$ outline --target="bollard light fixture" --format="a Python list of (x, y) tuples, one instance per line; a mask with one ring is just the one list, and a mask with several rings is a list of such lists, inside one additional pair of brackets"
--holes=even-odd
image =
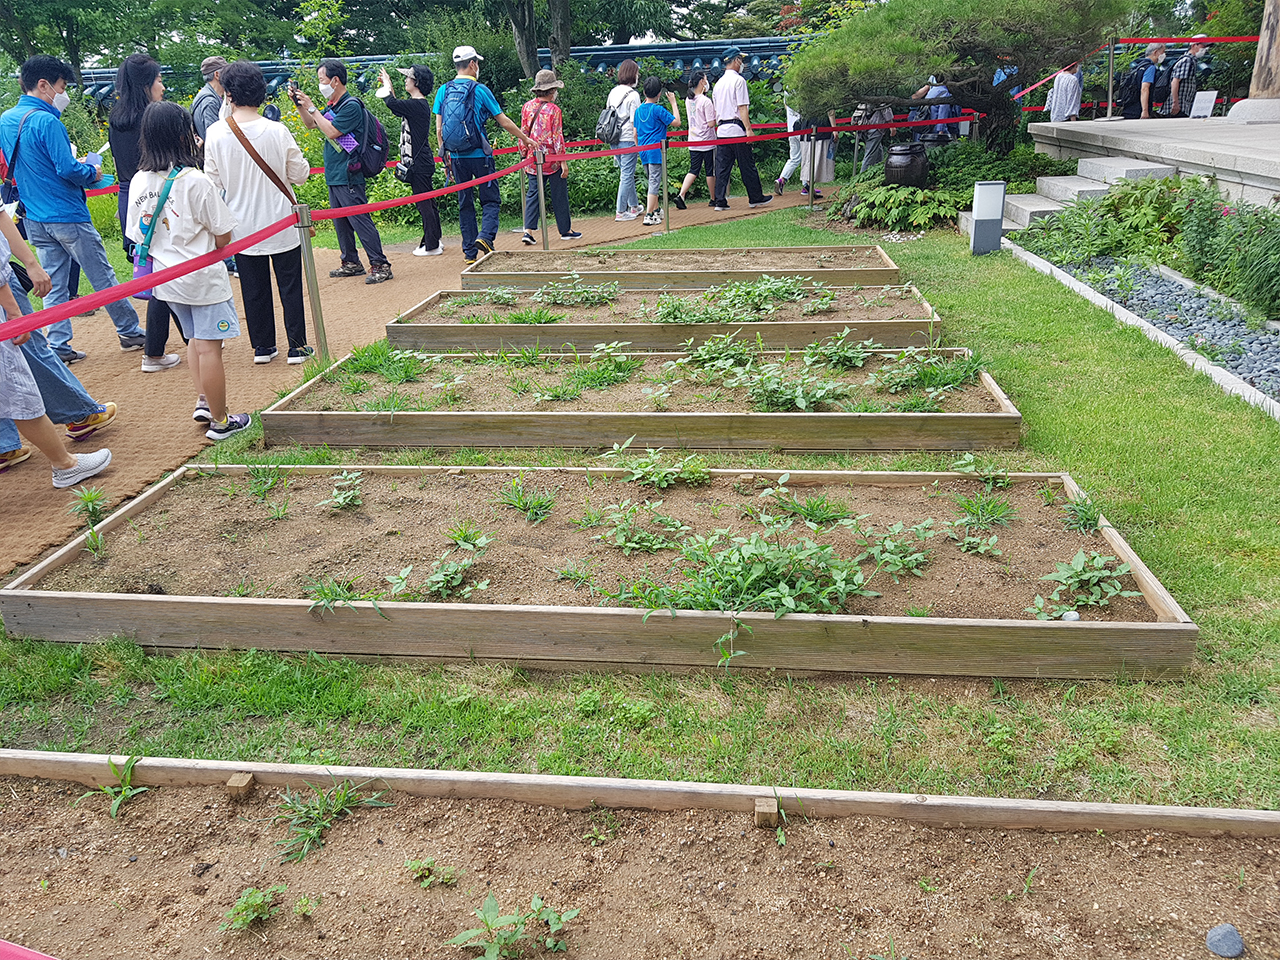
[(977, 256), (1000, 250), (1003, 233), (1003, 213), (1006, 185), (1005, 181), (981, 181), (975, 183), (971, 240), (971, 253)]

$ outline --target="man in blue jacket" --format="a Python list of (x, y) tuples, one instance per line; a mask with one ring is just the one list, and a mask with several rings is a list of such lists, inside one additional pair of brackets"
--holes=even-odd
[[(25, 230), (54, 286), (43, 302), (47, 308), (67, 302), (71, 261), (79, 262), (94, 289), (99, 291), (118, 283), (99, 234), (93, 226), (84, 190), (101, 178), (101, 165), (78, 161), (73, 154), (67, 132), (59, 117), (69, 103), (65, 85), (75, 78), (69, 65), (51, 56), (37, 54), (22, 65), (20, 75), (25, 93), (15, 106), (0, 116), (0, 150), (7, 159), (26, 211)], [(124, 351), (140, 350), (146, 342), (135, 311), (126, 298), (106, 306)], [(84, 357), (72, 345), (72, 322), (68, 319), (49, 326), (48, 343), (64, 361)]]

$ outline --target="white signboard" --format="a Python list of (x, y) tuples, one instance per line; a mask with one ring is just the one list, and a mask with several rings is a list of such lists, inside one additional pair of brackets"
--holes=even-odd
[(1218, 91), (1212, 90), (1210, 91), (1199, 91), (1196, 96), (1190, 114), (1190, 118), (1206, 118), (1211, 116), (1217, 97)]

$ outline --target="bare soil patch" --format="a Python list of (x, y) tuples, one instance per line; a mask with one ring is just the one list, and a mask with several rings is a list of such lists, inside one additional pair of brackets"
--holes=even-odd
[[(522, 412), (654, 411), (739, 413), (762, 409), (746, 383), (733, 384), (724, 372), (715, 373), (690, 366), (672, 366), (678, 355), (641, 355), (622, 362), (635, 365), (623, 382), (610, 383), (618, 366), (609, 358), (593, 361), (589, 352), (573, 357), (513, 353), (472, 358), (425, 358), (411, 381), (392, 382), (382, 370), (362, 371), (358, 358), (323, 375), (308, 391), (279, 410), (396, 412), (446, 410)], [(869, 376), (896, 363), (894, 356), (873, 354), (863, 367), (845, 371), (807, 366), (800, 355), (762, 354), (759, 361), (778, 365), (777, 377), (792, 382), (805, 373), (845, 388), (835, 397), (809, 406), (816, 411), (1000, 413), (998, 400), (978, 382), (937, 395), (924, 408), (913, 405), (929, 400), (919, 390), (891, 394), (867, 384)]]
[[(484, 299), (483, 292), (443, 291), (438, 299), (424, 309), (412, 311), (397, 321), (404, 324), (455, 323), (511, 323), (510, 316), (541, 307), (562, 323), (632, 323), (655, 322), (653, 314), (660, 297), (692, 303), (708, 300), (701, 291), (659, 293), (623, 290), (611, 303), (596, 306), (566, 305), (545, 306), (533, 298), (533, 291), (513, 291), (515, 303), (470, 302)], [(735, 319), (740, 322), (798, 322), (815, 320), (853, 323), (865, 321), (901, 319), (928, 319), (929, 311), (911, 288), (898, 286), (863, 288), (833, 288), (839, 296), (834, 306), (816, 313), (806, 312), (806, 303), (777, 302), (771, 311), (758, 313), (744, 311)]]
[(770, 270), (791, 272), (812, 270), (816, 275), (824, 270), (885, 266), (883, 258), (874, 247), (849, 246), (837, 249), (826, 247), (758, 250), (753, 249), (702, 251), (678, 250), (598, 250), (579, 252), (537, 254), (520, 258), (509, 252), (498, 252), (479, 261), (470, 269), (474, 273), (502, 273), (514, 269), (524, 273), (552, 273), (561, 274), (609, 271), (676, 271), (705, 270), (710, 272), (747, 271), (768, 275)]
[[(567, 928), (568, 958), (657, 958), (898, 957), (1164, 958), (1205, 956), (1204, 933), (1222, 921), (1238, 925), (1254, 958), (1280, 952), (1275, 839), (1194, 838), (1160, 833), (1053, 833), (929, 828), (875, 817), (789, 822), (784, 846), (742, 814), (715, 812), (575, 811), (505, 802), (430, 800), (393, 794), (394, 808), (357, 811), (328, 832), (325, 847), (299, 863), (278, 863), (283, 828), (269, 823), (280, 796), (262, 789), (237, 804), (215, 789), (155, 789), (135, 799), (112, 821), (101, 796), (70, 806), (84, 788), (59, 782), (0, 779), (0, 927), (6, 938), (56, 956), (89, 960), (140, 956), (186, 958), (464, 958), (476, 955), (443, 942), (476, 924), (473, 912), (490, 893), (505, 907), (526, 907), (535, 894), (559, 910), (582, 910)], [(217, 929), (244, 888), (286, 884), (279, 915), (241, 934)], [(428, 858), (463, 871), (456, 886), (419, 888), (404, 863)], [(294, 916), (292, 905), (302, 896), (320, 900), (309, 917)]]
[[(482, 604), (620, 605), (607, 597), (626, 584), (646, 579), (672, 586), (685, 582), (684, 569), (698, 574), (703, 564), (680, 558), (677, 544), (722, 530), (722, 549), (735, 537), (770, 534), (758, 511), (785, 517), (775, 498), (761, 498), (762, 480), (747, 484), (719, 476), (706, 486), (654, 489), (603, 477), (558, 471), (524, 475), (524, 492), (553, 494), (549, 517), (535, 524), (498, 499), (521, 473), (421, 473), (407, 468), (403, 476), (364, 472), (359, 482), (362, 505), (341, 511), (328, 504), (336, 485), (329, 475), (293, 473), (261, 501), (251, 494), (252, 477), (205, 475), (182, 480), (152, 507), (108, 535), (105, 557), (82, 556), (40, 581), (38, 589), (135, 594), (303, 598), (318, 580), (354, 581), (360, 592), (389, 590), (388, 579), (413, 566), (410, 583), (420, 589), (434, 563), (453, 546), (448, 533), (465, 522), (493, 538), (466, 576), (467, 585), (489, 581), (488, 589), (448, 598)], [(959, 516), (955, 497), (982, 493), (981, 482), (964, 480), (922, 487), (841, 483), (795, 486), (789, 495), (801, 501), (822, 497), (859, 520), (851, 527), (827, 522), (814, 532), (796, 517), (789, 529), (770, 535), (784, 544), (806, 539), (830, 547), (837, 557), (853, 560), (887, 537), (928, 556), (917, 575), (880, 569), (870, 557), (859, 561), (877, 597), (850, 597), (840, 612), (878, 616), (1024, 619), (1037, 593), (1047, 598), (1055, 584), (1040, 580), (1081, 550), (1111, 555), (1103, 537), (1064, 530), (1061, 505), (1047, 505), (1032, 483), (1017, 483), (1003, 491), (1017, 518), (984, 534), (996, 536), (1000, 556), (966, 553), (945, 533), (944, 522)], [(1082, 619), (1151, 622), (1157, 618), (1143, 598), (1113, 600), (1110, 607), (1080, 609)], [(629, 554), (616, 544), (620, 529), (633, 544), (649, 537), (656, 549), (633, 547)], [(909, 530), (928, 519), (937, 534), (924, 540)], [(271, 507), (288, 501), (287, 516), (273, 520)], [(466, 550), (453, 550), (450, 562), (470, 558)], [(626, 515), (631, 527), (621, 528), (611, 515)], [(1120, 582), (1131, 591), (1135, 584), (1126, 574)]]

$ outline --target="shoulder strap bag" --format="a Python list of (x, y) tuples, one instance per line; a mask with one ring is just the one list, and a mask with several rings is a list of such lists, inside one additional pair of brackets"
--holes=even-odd
[[(227, 122), (231, 130), (250, 157), (264, 174), (286, 197), (292, 205), (298, 202), (295, 195), (272, 168), (266, 163), (245, 135), (234, 117), (228, 117)], [(309, 235), (314, 238), (316, 234), (316, 228), (313, 224), (309, 229)]]
[[(137, 279), (151, 275), (154, 270), (154, 261), (149, 252), (152, 241), (158, 224), (163, 217), (163, 209), (171, 190), (172, 184), (183, 168), (175, 165), (165, 180), (149, 225), (141, 245), (135, 248), (133, 278)], [(150, 288), (134, 292), (133, 297), (140, 300), (150, 300), (154, 298), (153, 289)]]

